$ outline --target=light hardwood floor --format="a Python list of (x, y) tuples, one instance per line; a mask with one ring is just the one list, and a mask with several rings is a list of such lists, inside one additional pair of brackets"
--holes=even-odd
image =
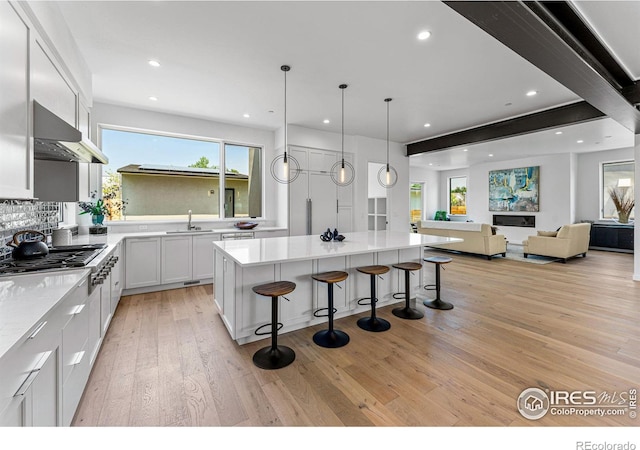
[(516, 399), (525, 388), (532, 387), (555, 390), (590, 390), (613, 393), (640, 387), (640, 282), (632, 281), (633, 255), (590, 250), (587, 258), (543, 265), (494, 258), (491, 262), (476, 256), (455, 255), (442, 274), (443, 298), (456, 306), (452, 311), (436, 311), (425, 308), (425, 318), (411, 322), (394, 317), (389, 306), (379, 310), (379, 315), (392, 323), (390, 331), (372, 334), (356, 327), (356, 319), (367, 314), (336, 320), (336, 326), (351, 335), (351, 343), (340, 349), (319, 348), (310, 338), (322, 325), (281, 335), (278, 342), (293, 348), (298, 356), (292, 365), (276, 371), (261, 370), (252, 364), (252, 353), (269, 343), (268, 339), (239, 347), (229, 337), (213, 303), (211, 285), (123, 297), (100, 352), (74, 420), (74, 426), (484, 426), (595, 426), (640, 425), (640, 419), (631, 419), (628, 414), (612, 417), (546, 416), (536, 422), (523, 418), (516, 409)]

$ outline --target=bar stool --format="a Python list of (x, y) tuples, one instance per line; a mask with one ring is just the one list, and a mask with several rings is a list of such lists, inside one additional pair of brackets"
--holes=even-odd
[[(283, 296), (293, 291), (296, 287), (295, 283), (287, 281), (278, 281), (253, 287), (252, 289), (256, 294), (272, 298), (272, 314), (271, 323), (263, 325), (256, 329), (254, 333), (259, 336), (262, 335), (271, 334), (272, 339), (271, 346), (265, 347), (257, 351), (253, 356), (253, 361), (256, 366), (260, 368), (269, 370), (282, 368), (292, 363), (295, 359), (295, 353), (291, 348), (277, 344), (277, 332), (282, 328), (283, 324), (278, 322), (278, 297)], [(260, 329), (271, 326), (270, 332), (261, 332)]]
[(440, 297), (440, 265), (451, 263), (452, 258), (441, 256), (435, 256), (422, 259), (426, 262), (429, 262), (435, 264), (435, 277), (436, 275), (435, 285), (426, 285), (423, 287), (427, 290), (436, 290), (436, 299), (432, 300), (426, 300), (422, 303), (428, 307), (433, 309), (446, 310), (453, 309), (453, 305), (450, 303), (442, 301)]
[(355, 268), (356, 270), (362, 273), (370, 275), (371, 289), (371, 298), (362, 298), (358, 300), (358, 305), (364, 305), (369, 304), (362, 301), (370, 299), (371, 309), (371, 316), (367, 318), (362, 318), (357, 321), (357, 325), (362, 329), (373, 332), (381, 332), (390, 329), (391, 325), (388, 321), (376, 317), (376, 305), (377, 301), (376, 292), (376, 276), (389, 272), (390, 269), (386, 266), (382, 265), (373, 265)]
[(401, 298), (405, 298), (405, 306), (403, 307), (393, 308), (392, 313), (396, 316), (404, 319), (415, 320), (425, 317), (421, 311), (410, 307), (410, 285), (409, 280), (410, 272), (419, 270), (422, 268), (422, 264), (414, 262), (405, 262), (403, 263), (393, 264), (393, 267), (405, 272), (405, 293), (397, 293), (392, 296), (397, 299)]
[[(314, 312), (314, 317), (328, 317), (328, 329), (319, 331), (313, 335), (313, 340), (318, 346), (329, 348), (336, 348), (344, 346), (349, 342), (350, 338), (345, 332), (338, 330), (334, 330), (334, 314), (337, 310), (333, 307), (334, 303), (333, 298), (333, 284), (343, 281), (348, 277), (348, 273), (341, 271), (332, 271), (328, 272), (312, 275), (313, 279), (320, 282), (327, 283), (328, 287), (328, 307), (319, 309)], [(327, 315), (322, 315), (318, 313), (327, 309)]]

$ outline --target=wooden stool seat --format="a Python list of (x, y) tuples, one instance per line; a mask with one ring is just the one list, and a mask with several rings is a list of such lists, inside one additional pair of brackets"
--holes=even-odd
[(420, 270), (422, 268), (422, 264), (414, 262), (405, 262), (403, 263), (393, 264), (393, 267), (401, 270), (410, 271)]
[(343, 281), (348, 278), (348, 273), (341, 271), (329, 271), (331, 272), (326, 272), (313, 275), (312, 274), (312, 278), (317, 281), (327, 283), (335, 283)]
[[(295, 351), (286, 346), (280, 345), (277, 343), (278, 331), (284, 325), (278, 322), (278, 298), (295, 290), (297, 284), (287, 281), (278, 281), (261, 285), (255, 286), (252, 289), (256, 294), (271, 298), (272, 303), (271, 312), (271, 322), (257, 328), (254, 333), (259, 336), (267, 334), (271, 334), (271, 345), (263, 348), (255, 352), (253, 356), (254, 365), (260, 368), (269, 370), (278, 369), (285, 367), (292, 363), (295, 359)], [(270, 327), (270, 332), (265, 332), (260, 331), (266, 327)]]
[(424, 300), (423, 305), (433, 309), (446, 310), (453, 309), (454, 306), (450, 303), (441, 300), (440, 295), (441, 288), (440, 279), (440, 266), (451, 262), (453, 258), (441, 256), (434, 256), (432, 257), (424, 258), (423, 261), (435, 264), (435, 284), (429, 284), (424, 286), (425, 290), (436, 290), (436, 298), (432, 300)]
[(377, 300), (376, 291), (376, 277), (390, 271), (389, 267), (382, 265), (372, 265), (368, 266), (357, 267), (356, 270), (370, 276), (371, 296), (359, 299), (357, 303), (360, 305), (366, 305), (361, 301), (370, 300), (371, 309), (371, 313), (370, 317), (363, 317), (357, 321), (357, 325), (362, 329), (373, 332), (382, 332), (388, 330), (391, 326), (389, 322), (376, 316), (376, 304)]
[[(347, 345), (350, 339), (347, 333), (334, 329), (334, 314), (337, 310), (334, 308), (333, 289), (333, 285), (348, 278), (348, 273), (341, 271), (330, 271), (313, 275), (312, 276), (313, 279), (320, 282), (327, 283), (328, 289), (328, 304), (327, 308), (320, 308), (314, 312), (314, 317), (328, 317), (328, 329), (316, 332), (313, 336), (314, 343), (322, 347), (329, 348), (337, 348)], [(326, 310), (327, 314), (322, 316), (318, 315), (318, 312)]]
[(252, 287), (252, 290), (257, 294), (268, 297), (281, 296), (288, 294), (294, 291), (296, 287), (295, 283), (287, 281), (279, 281)]
[(393, 294), (393, 298), (397, 299), (401, 298), (405, 298), (405, 306), (392, 309), (392, 314), (403, 319), (416, 320), (425, 316), (421, 311), (411, 307), (410, 302), (411, 301), (410, 294), (410, 284), (409, 280), (410, 272), (419, 270), (423, 267), (421, 263), (413, 262), (403, 262), (401, 263), (393, 264), (394, 268), (404, 271), (405, 285), (405, 292)]
[(356, 268), (356, 270), (362, 273), (368, 274), (371, 275), (380, 275), (389, 272), (389, 267), (382, 265), (372, 265), (370, 266), (364, 266)]

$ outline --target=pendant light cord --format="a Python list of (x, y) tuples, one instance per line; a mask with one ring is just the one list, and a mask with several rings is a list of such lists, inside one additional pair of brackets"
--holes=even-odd
[(283, 69), (284, 73), (284, 163), (287, 164), (287, 137), (288, 133), (287, 116), (287, 75), (288, 67), (287, 69)]
[(390, 121), (389, 116), (389, 104), (392, 99), (388, 98), (384, 100), (387, 104), (387, 153), (386, 151), (387, 156), (386, 160), (387, 166), (387, 171), (389, 171), (389, 125)]

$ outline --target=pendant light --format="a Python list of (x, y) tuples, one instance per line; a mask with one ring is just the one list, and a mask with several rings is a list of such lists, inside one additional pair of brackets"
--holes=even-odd
[(293, 182), (298, 176), (300, 172), (300, 167), (297, 160), (287, 152), (288, 148), (287, 140), (288, 136), (287, 113), (287, 72), (291, 69), (289, 65), (284, 65), (280, 67), (284, 74), (284, 153), (274, 158), (271, 164), (271, 175), (278, 183), (287, 184)]
[(331, 169), (331, 178), (334, 183), (339, 186), (346, 186), (351, 184), (355, 177), (354, 167), (347, 161), (345, 161), (344, 154), (344, 90), (349, 86), (346, 84), (342, 84), (338, 86), (342, 93), (342, 130), (341, 134), (342, 138), (341, 156), (341, 160), (334, 164)]
[(385, 188), (390, 188), (394, 186), (397, 182), (397, 172), (394, 167), (390, 165), (389, 160), (389, 104), (392, 100), (391, 98), (387, 98), (384, 100), (387, 104), (387, 140), (386, 161), (386, 165), (380, 168), (378, 175), (378, 181), (381, 186)]

